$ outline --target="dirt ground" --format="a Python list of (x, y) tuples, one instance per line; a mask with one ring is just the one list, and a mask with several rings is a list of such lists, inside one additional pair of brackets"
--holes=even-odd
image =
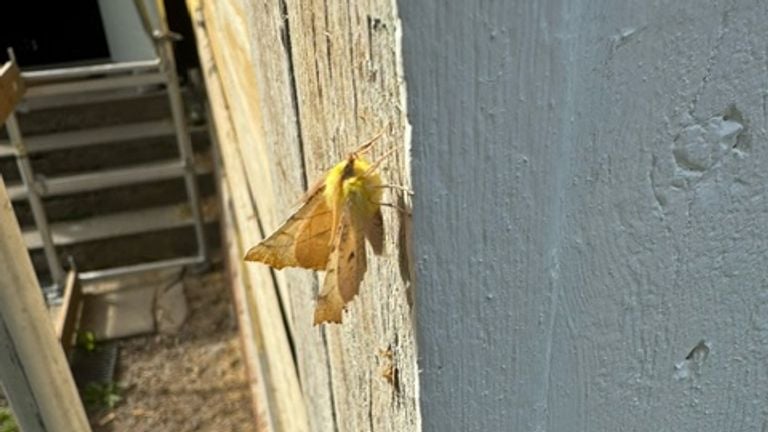
[(101, 409), (89, 412), (95, 432), (150, 431), (162, 432), (203, 431), (253, 431), (255, 425), (251, 407), (251, 397), (245, 373), (235, 320), (232, 313), (230, 296), (222, 272), (213, 272), (202, 275), (187, 275), (184, 280), (189, 313), (186, 323), (177, 335), (153, 335), (124, 339), (119, 342), (119, 355), (115, 379), (121, 399), (112, 410)]

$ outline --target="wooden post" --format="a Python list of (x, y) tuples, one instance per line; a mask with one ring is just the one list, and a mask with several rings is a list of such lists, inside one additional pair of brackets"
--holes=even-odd
[(25, 432), (90, 431), (90, 427), (65, 356), (45, 307), (44, 301), (3, 181), (0, 177), (0, 262), (2, 266), (0, 273), (0, 380), (19, 424)]
[[(188, 1), (201, 51), (201, 60), (211, 98), (225, 174), (222, 185), (231, 201), (232, 231), (238, 238), (232, 251), (245, 250), (267, 236), (294, 210), (306, 187), (353, 149), (383, 129), (385, 133), (368, 155), (374, 159), (393, 148), (400, 150), (384, 161), (381, 171), (386, 183), (409, 187), (408, 163), (409, 146), (399, 44), (400, 26), (394, 1), (386, 0), (343, 1), (337, 0), (271, 0), (260, 3), (242, 0)], [(239, 310), (248, 312), (240, 316), (260, 357), (252, 369), (264, 382), (257, 389), (261, 410), (268, 409), (265, 427), (277, 431), (416, 431), (419, 427), (416, 351), (411, 307), (413, 287), (408, 249), (408, 214), (386, 207), (384, 213), (386, 232), (386, 253), (382, 256), (369, 255), (368, 269), (359, 295), (349, 304), (342, 325), (312, 326), (315, 297), (323, 275), (301, 269), (272, 270), (258, 263), (247, 263), (238, 269)], [(386, 191), (386, 201), (407, 208), (409, 198), (400, 192)]]

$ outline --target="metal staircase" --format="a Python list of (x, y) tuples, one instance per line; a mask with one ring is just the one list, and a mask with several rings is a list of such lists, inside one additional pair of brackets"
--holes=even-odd
[[(12, 201), (28, 200), (36, 229), (23, 232), (29, 251), (43, 249), (52, 284), (43, 289), (54, 303), (65, 283), (66, 274), (62, 260), (61, 247), (77, 243), (188, 226), (193, 228), (197, 249), (194, 255), (86, 271), (79, 274), (80, 279), (87, 280), (168, 267), (204, 264), (208, 259), (204, 226), (206, 222), (195, 176), (210, 169), (209, 164), (195, 160), (190, 133), (205, 127), (190, 127), (187, 122), (182, 94), (174, 59), (172, 43), (174, 35), (168, 31), (162, 5), (159, 10), (160, 22), (153, 26), (145, 10), (138, 6), (145, 27), (152, 36), (158, 58), (149, 60), (22, 72), (22, 78), (27, 90), (22, 102), (6, 122), (7, 140), (0, 140), (0, 157), (14, 157), (21, 181), (7, 186)], [(184, 204), (175, 203), (132, 211), (120, 212), (72, 221), (51, 222), (46, 212), (45, 199), (130, 185), (146, 184), (175, 178), (183, 179), (187, 200)], [(149, 95), (166, 95), (171, 118), (40, 134), (25, 131), (18, 117), (41, 110), (59, 109), (76, 111), (85, 105), (97, 103), (115, 103)], [(85, 147), (123, 143), (127, 146), (137, 140), (175, 136), (177, 156), (136, 164), (48, 177), (37, 174), (32, 156), (64, 150), (76, 152)]]

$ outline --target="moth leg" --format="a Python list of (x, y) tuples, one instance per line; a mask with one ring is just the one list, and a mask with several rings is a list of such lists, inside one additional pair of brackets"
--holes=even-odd
[(409, 210), (392, 203), (382, 202), (378, 202), (370, 201), (373, 203), (382, 206), (391, 208), (410, 216), (412, 214)]

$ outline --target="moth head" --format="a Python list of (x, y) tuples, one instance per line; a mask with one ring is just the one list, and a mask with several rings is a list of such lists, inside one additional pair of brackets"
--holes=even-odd
[(334, 207), (334, 201), (345, 195), (345, 188), (350, 187), (344, 185), (350, 185), (358, 183), (367, 177), (365, 172), (370, 165), (356, 154), (352, 154), (340, 162), (329, 171), (324, 181), (325, 187), (324, 193), (327, 197), (329, 206)]
[(328, 172), (324, 181), (324, 194), (328, 208), (334, 210), (337, 215), (344, 206), (352, 205), (356, 214), (370, 216), (378, 210), (381, 199), (381, 179), (378, 173), (371, 169), (371, 164), (357, 154), (352, 154), (340, 162)]
[(350, 155), (346, 161), (341, 174), (341, 180), (342, 182), (355, 176), (356, 175), (355, 168), (355, 164), (357, 160), (357, 156), (353, 154), (354, 155)]

